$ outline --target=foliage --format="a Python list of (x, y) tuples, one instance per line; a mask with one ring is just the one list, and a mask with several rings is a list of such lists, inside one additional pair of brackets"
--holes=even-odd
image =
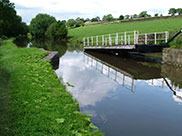
[(119, 20), (123, 20), (124, 18), (123, 14), (122, 16), (121, 14), (119, 17)]
[(130, 17), (130, 15), (125, 15), (124, 19), (129, 19)]
[(49, 135), (54, 136), (69, 135), (67, 136), (77, 135), (90, 136), (94, 135), (98, 136), (102, 134), (92, 125), (88, 116), (81, 113), (79, 111), (78, 103), (73, 99), (71, 95), (66, 89), (64, 85), (60, 83), (60, 82), (48, 61), (42, 58), (48, 53), (35, 48), (17, 48), (11, 41), (7, 41), (4, 45), (0, 46), (0, 91), (0, 108), (1, 106), (0, 115), (0, 121), (1, 119), (0, 128), (0, 134), (3, 136), (11, 136), (15, 135), (20, 136), (47, 136)]
[(56, 20), (54, 17), (47, 14), (37, 14), (39, 15), (35, 15), (37, 16), (31, 20), (30, 27), (30, 31), (33, 37), (38, 38), (45, 38), (45, 32), (46, 32), (48, 27), (53, 23), (57, 21)]
[(102, 21), (113, 21), (114, 20), (114, 16), (113, 18), (112, 14), (107, 14), (109, 15), (104, 15), (102, 19)]
[(177, 15), (181, 15), (182, 13), (182, 8), (178, 8), (177, 10), (176, 8), (176, 12), (179, 14)]
[(68, 31), (67, 30), (66, 26), (60, 21), (56, 22), (55, 22), (50, 25), (47, 30), (45, 34), (48, 38), (55, 40), (61, 40), (66, 39)]
[(12, 3), (8, 0), (1, 0), (0, 3), (0, 29), (1, 27), (0, 32), (0, 37), (4, 35), (5, 36), (10, 37), (14, 37), (18, 35), (26, 35), (28, 32), (28, 26), (24, 23), (22, 21), (21, 17), (16, 14), (14, 3)]
[(168, 15), (169, 14), (172, 16), (174, 16), (177, 12), (175, 8), (170, 8), (169, 11)]
[(91, 22), (97, 22), (101, 21), (101, 20), (99, 16), (96, 17), (91, 19)]
[(75, 24), (76, 26), (76, 21), (73, 19), (69, 19), (66, 24), (67, 27), (74, 28)]
[(142, 11), (139, 15), (139, 17), (151, 17), (151, 15), (147, 14), (147, 11)]

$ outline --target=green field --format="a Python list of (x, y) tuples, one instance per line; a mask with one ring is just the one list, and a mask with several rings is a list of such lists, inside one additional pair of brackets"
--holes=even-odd
[(68, 35), (78, 39), (78, 40), (82, 40), (84, 36), (85, 37), (99, 35), (113, 33), (120, 32), (137, 30), (141, 33), (158, 32), (167, 31), (172, 32), (173, 35), (175, 31), (179, 31), (182, 27), (182, 18), (172, 18), (170, 19), (163, 19), (146, 21), (136, 22), (128, 22), (124, 23), (112, 24), (98, 25), (88, 26), (72, 29), (70, 29)]

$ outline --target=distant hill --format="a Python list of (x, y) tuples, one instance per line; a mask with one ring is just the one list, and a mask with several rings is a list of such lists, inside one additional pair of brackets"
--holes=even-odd
[(111, 22), (114, 24), (98, 24), (81, 27), (69, 30), (68, 35), (72, 37), (79, 39), (77, 40), (82, 40), (83, 38), (84, 37), (100, 35), (105, 34), (120, 32), (137, 30), (141, 33), (158, 32), (164, 31), (168, 31), (173, 35), (175, 31), (179, 31), (182, 27), (182, 16), (178, 16), (172, 17), (166, 16), (168, 17), (160, 17), (146, 18), (142, 19), (132, 20), (117, 22)]

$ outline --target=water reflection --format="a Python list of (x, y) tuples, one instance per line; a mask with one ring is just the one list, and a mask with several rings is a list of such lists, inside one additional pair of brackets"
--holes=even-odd
[(31, 47), (44, 48), (45, 50), (52, 51), (58, 51), (59, 53), (60, 58), (62, 56), (66, 53), (67, 47), (67, 43), (63, 41), (61, 41), (57, 42), (52, 40), (39, 39), (37, 40), (35, 39), (30, 42), (32, 43)]
[(182, 110), (182, 106), (177, 103), (181, 102), (179, 98), (180, 94), (180, 86), (177, 81), (174, 81), (165, 67), (158, 64), (139, 62), (133, 60), (121, 58), (114, 56), (91, 52), (83, 53), (80, 51), (67, 51), (60, 59), (59, 69), (56, 70), (57, 75), (63, 78), (63, 82), (68, 82), (75, 87), (67, 87), (72, 94), (74, 98), (78, 100), (82, 112), (94, 115), (90, 120), (102, 130), (106, 136), (118, 136), (122, 135), (127, 136), (136, 136), (140, 135), (151, 136), (157, 135), (174, 136), (180, 136), (182, 117), (181, 119)]

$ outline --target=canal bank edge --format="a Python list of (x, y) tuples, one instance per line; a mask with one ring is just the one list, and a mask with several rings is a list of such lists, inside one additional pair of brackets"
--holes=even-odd
[(66, 89), (64, 85), (60, 83), (60, 82), (50, 64), (47, 60), (43, 59), (47, 53), (36, 48), (17, 48), (12, 42), (12, 40), (6, 40), (0, 48), (0, 104), (1, 109), (0, 112), (0, 121), (1, 119), (0, 128), (0, 133), (4, 136), (14, 135), (25, 136), (32, 135), (30, 136), (41, 135), (74, 135), (83, 136), (81, 135), (95, 136), (102, 135), (90, 121), (90, 117), (79, 112), (78, 102), (74, 100), (70, 93)]
[(163, 62), (161, 63), (164, 63), (172, 65), (179, 67), (182, 67), (182, 49), (178, 49), (168, 48), (164, 48), (163, 51)]

